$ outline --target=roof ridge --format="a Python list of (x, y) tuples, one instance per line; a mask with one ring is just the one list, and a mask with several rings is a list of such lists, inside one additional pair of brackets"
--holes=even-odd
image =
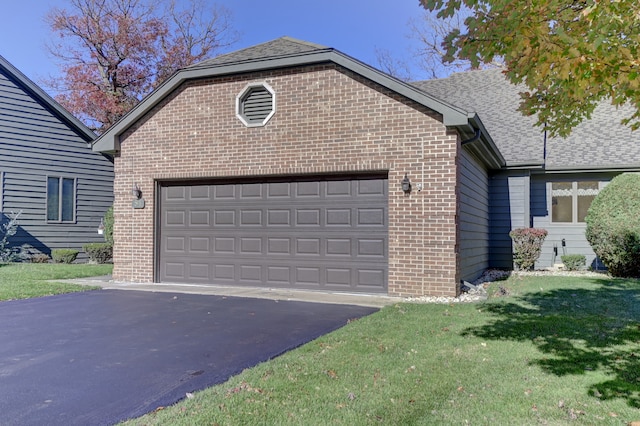
[(315, 48), (324, 50), (325, 49), (332, 49), (331, 47), (303, 40), (288, 36), (283, 36), (270, 41), (285, 40)]
[(280, 48), (283, 44), (295, 45), (299, 47), (292, 49), (286, 49), (279, 51), (276, 49), (265, 56), (274, 57), (283, 57), (299, 55), (304, 51), (310, 52), (317, 51), (329, 51), (335, 49), (322, 45), (302, 40), (287, 36), (283, 36), (278, 38), (246, 47), (210, 58), (186, 67), (186, 69), (196, 69), (204, 67), (208, 67), (214, 64), (250, 62), (256, 59), (260, 59), (265, 57), (264, 50), (256, 56), (247, 54), (251, 52), (258, 52), (262, 49), (268, 49), (280, 45)]

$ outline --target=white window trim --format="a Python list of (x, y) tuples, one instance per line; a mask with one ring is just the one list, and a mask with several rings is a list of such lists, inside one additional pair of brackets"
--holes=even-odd
[[(578, 180), (560, 179), (551, 181), (547, 181), (548, 205), (548, 216), (550, 225), (567, 226), (572, 226), (574, 225), (583, 226), (587, 223), (578, 221), (578, 195), (598, 195), (596, 194), (579, 194), (579, 190), (576, 188), (579, 182), (598, 182), (598, 193), (605, 187), (605, 182), (595, 179), (582, 179)], [(572, 201), (572, 222), (554, 222), (553, 219), (553, 183), (571, 183), (572, 185), (571, 193)]]

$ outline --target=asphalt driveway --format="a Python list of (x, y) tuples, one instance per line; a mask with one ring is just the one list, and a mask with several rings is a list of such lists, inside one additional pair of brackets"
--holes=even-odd
[(184, 398), (185, 394), (222, 382), (246, 368), (272, 358), (346, 324), (348, 320), (376, 312), (376, 308), (357, 306), (188, 294), (109, 290), (103, 290), (0, 303), (0, 425), (33, 425), (110, 424), (141, 415)]

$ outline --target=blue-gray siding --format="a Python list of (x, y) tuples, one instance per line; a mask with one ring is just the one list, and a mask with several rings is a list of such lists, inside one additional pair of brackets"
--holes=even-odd
[[(532, 176), (531, 185), (531, 205), (536, 207), (532, 209), (532, 221), (534, 227), (547, 229), (548, 234), (545, 240), (540, 258), (536, 264), (536, 268), (546, 268), (561, 263), (561, 254), (582, 254), (586, 256), (586, 263), (588, 267), (595, 266), (595, 254), (585, 236), (586, 223), (561, 224), (557, 223), (551, 223), (551, 198), (549, 194), (551, 182), (558, 181), (599, 181), (602, 189), (615, 175), (602, 173), (575, 173), (573, 174), (545, 174)], [(558, 256), (554, 255), (554, 246), (557, 247)], [(565, 248), (561, 247), (563, 238), (565, 242)]]
[(512, 246), (509, 232), (514, 228), (530, 226), (530, 208), (529, 187), (530, 177), (528, 171), (517, 171), (494, 174), (491, 178), (489, 186), (490, 190), (490, 256), (489, 263), (491, 267), (509, 269), (513, 268), (512, 253)]
[[(113, 201), (113, 163), (107, 158), (91, 151), (87, 136), (68, 123), (48, 102), (29, 91), (20, 79), (0, 69), (0, 171), (2, 175), (2, 203), (0, 207), (4, 215), (14, 212), (22, 212), (19, 220), (20, 230), (13, 240), (15, 244), (32, 246), (48, 255), (53, 248), (75, 248), (80, 250), (84, 243), (103, 241), (103, 237), (98, 235), (97, 230), (100, 220)], [(46, 198), (47, 176), (77, 178), (76, 205), (76, 222), (60, 224), (46, 222)]]
[(462, 148), (459, 164), (460, 181), (459, 192), (459, 217), (458, 221), (459, 231), (460, 279), (471, 281), (480, 275), (488, 267), (489, 261), (489, 182), (487, 170), (469, 153)]
[[(535, 173), (530, 175), (529, 171), (508, 171), (494, 174), (490, 180), (490, 188), (491, 206), (490, 211), (491, 243), (490, 267), (509, 269), (513, 268), (512, 247), (509, 231), (515, 228), (530, 227), (542, 228), (548, 231), (539, 260), (536, 264), (536, 268), (547, 268), (560, 263), (562, 253), (586, 255), (588, 267), (596, 265), (596, 257), (585, 237), (585, 223), (570, 223), (564, 224), (550, 223), (551, 198), (549, 194), (551, 182), (564, 180), (571, 181), (595, 180), (600, 182), (600, 188), (604, 187), (615, 175), (611, 173), (575, 173), (565, 174)], [(553, 248), (557, 246), (557, 257)], [(564, 238), (566, 247), (561, 246)]]

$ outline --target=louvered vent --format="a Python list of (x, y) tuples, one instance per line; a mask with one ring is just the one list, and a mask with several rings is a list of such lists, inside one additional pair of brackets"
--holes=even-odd
[(246, 87), (242, 94), (237, 97), (237, 116), (244, 124), (250, 127), (261, 126), (265, 125), (275, 111), (275, 98), (273, 90), (267, 84), (261, 84), (257, 85), (250, 85)]

